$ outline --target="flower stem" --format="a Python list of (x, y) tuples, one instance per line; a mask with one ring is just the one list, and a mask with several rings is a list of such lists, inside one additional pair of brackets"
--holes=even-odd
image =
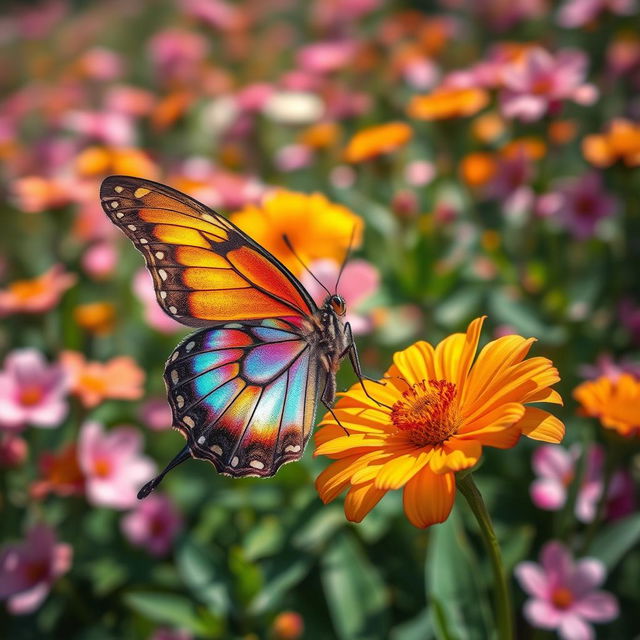
[(494, 577), (496, 596), (496, 620), (499, 640), (513, 640), (513, 627), (511, 597), (509, 585), (505, 573), (498, 541), (488, 511), (481, 495), (473, 480), (471, 472), (461, 477), (457, 477), (457, 487), (465, 498), (478, 523), (482, 537), (489, 555)]

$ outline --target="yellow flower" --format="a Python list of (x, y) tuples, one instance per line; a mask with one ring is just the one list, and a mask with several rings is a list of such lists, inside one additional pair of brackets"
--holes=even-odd
[(615, 381), (608, 377), (604, 376), (592, 381), (583, 382), (573, 392), (574, 398), (581, 404), (581, 412), (585, 415), (595, 417), (599, 419), (603, 427), (614, 430), (623, 436), (640, 436), (640, 381), (630, 374), (624, 373)]
[(360, 131), (353, 136), (345, 149), (344, 156), (346, 161), (354, 163), (364, 162), (380, 155), (390, 153), (403, 146), (410, 140), (413, 134), (412, 129), (406, 124), (402, 122), (391, 122), (381, 125), (370, 127)]
[(345, 206), (331, 202), (323, 195), (318, 193), (308, 194), (279, 190), (266, 197), (261, 206), (249, 204), (229, 217), (238, 226), (277, 258), (294, 274), (298, 276), (304, 269), (287, 246), (282, 236), (287, 236), (299, 257), (308, 266), (315, 260), (323, 258), (332, 259), (339, 263), (344, 259), (353, 232), (354, 248), (358, 247), (361, 241), (363, 223), (362, 219)]
[(414, 96), (408, 106), (408, 113), (410, 117), (423, 120), (436, 120), (471, 116), (483, 109), (489, 103), (489, 95), (484, 89), (474, 88), (464, 88), (442, 87), (426, 95)]
[(316, 487), (325, 504), (347, 489), (345, 512), (349, 520), (359, 522), (389, 490), (404, 488), (404, 510), (411, 523), (420, 528), (447, 520), (455, 495), (455, 472), (473, 467), (482, 455), (482, 447), (512, 448), (523, 434), (534, 439), (557, 443), (564, 437), (564, 424), (547, 412), (528, 404), (540, 402), (563, 404), (560, 395), (549, 387), (559, 381), (558, 373), (550, 360), (539, 356), (524, 360), (535, 339), (511, 335), (492, 341), (483, 348), (474, 363), (483, 317), (470, 323), (466, 334), (453, 334), (434, 347), (423, 340), (394, 355), (394, 363), (386, 373), (384, 385), (368, 384), (367, 390), (375, 400), (368, 398), (358, 383), (342, 395), (334, 410), (342, 428), (329, 413), (325, 416), (316, 435), (316, 455), (325, 455), (335, 460), (317, 479)]

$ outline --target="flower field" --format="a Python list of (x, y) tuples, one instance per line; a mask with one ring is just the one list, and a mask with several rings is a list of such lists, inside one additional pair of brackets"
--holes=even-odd
[[(635, 0), (435, 0), (423, 3), (370, 0), (144, 0), (13, 2), (0, 9), (0, 634), (10, 640), (51, 639), (412, 640), (630, 640), (640, 637), (640, 48), (640, 3)], [(186, 445), (191, 457), (142, 500), (136, 496)], [(332, 358), (342, 356), (334, 405), (331, 400)], [(222, 215), (216, 215), (156, 183), (174, 188)]]

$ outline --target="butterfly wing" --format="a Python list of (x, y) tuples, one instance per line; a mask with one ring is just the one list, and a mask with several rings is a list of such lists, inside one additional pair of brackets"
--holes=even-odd
[(249, 476), (272, 477), (281, 465), (300, 458), (312, 429), (318, 393), (318, 360), (313, 349), (300, 334), (296, 326), (284, 320), (267, 320), (227, 324), (199, 331), (185, 339), (172, 354), (166, 366), (165, 378), (176, 427), (182, 432), (194, 457), (209, 460), (219, 472), (236, 477)]
[(103, 208), (111, 220), (124, 231), (144, 257), (153, 278), (158, 302), (165, 312), (183, 324), (190, 326), (206, 326), (217, 322), (295, 316), (308, 316), (317, 310), (315, 303), (295, 277), (274, 257), (229, 221), (187, 195), (152, 181), (124, 176), (111, 176), (102, 183), (100, 195)]

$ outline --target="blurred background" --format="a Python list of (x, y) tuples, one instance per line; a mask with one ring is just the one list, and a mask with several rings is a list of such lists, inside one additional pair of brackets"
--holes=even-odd
[[(301, 462), (283, 467), (274, 478), (234, 480), (219, 476), (209, 464), (193, 461), (181, 466), (144, 502), (135, 501), (135, 492), (184, 445), (172, 426), (162, 380), (164, 361), (187, 330), (160, 311), (141, 257), (100, 210), (98, 185), (108, 174), (134, 175), (164, 182), (227, 214), (278, 256), (272, 229), (287, 232), (311, 269), (332, 288), (347, 245), (335, 222), (357, 215), (363, 222), (363, 236), (341, 280), (365, 372), (381, 377), (395, 352), (422, 338), (434, 343), (481, 314), (489, 315), (483, 341), (513, 332), (538, 338), (532, 354), (550, 357), (560, 370), (567, 440), (552, 453), (527, 440), (508, 452), (488, 450), (477, 478), (496, 524), (509, 572), (555, 538), (600, 560), (606, 569), (605, 588), (617, 597), (620, 615), (597, 629), (601, 638), (633, 638), (640, 633), (640, 517), (636, 511), (640, 464), (636, 435), (619, 446), (595, 419), (578, 415), (571, 391), (585, 379), (640, 375), (640, 35), (640, 8), (635, 0), (447, 0), (415, 3), (374, 0), (152, 0), (93, 2), (5, 2), (0, 12), (0, 352), (0, 527), (4, 552), (0, 557), (0, 636), (16, 640), (33, 638), (186, 640), (192, 638), (426, 639), (491, 637), (490, 571), (468, 512), (457, 506), (447, 523), (420, 532), (405, 521), (399, 492), (391, 492), (361, 525), (349, 525), (338, 502), (322, 506), (313, 484), (326, 463), (309, 448)], [(528, 594), (513, 580), (519, 639), (555, 637), (553, 631), (536, 630), (520, 613)], [(560, 471), (539, 463), (543, 452), (563, 458)], [(546, 501), (532, 488), (543, 479), (555, 497)], [(310, 291), (322, 296), (298, 264), (291, 265)], [(343, 390), (355, 380), (346, 365), (337, 380)]]

